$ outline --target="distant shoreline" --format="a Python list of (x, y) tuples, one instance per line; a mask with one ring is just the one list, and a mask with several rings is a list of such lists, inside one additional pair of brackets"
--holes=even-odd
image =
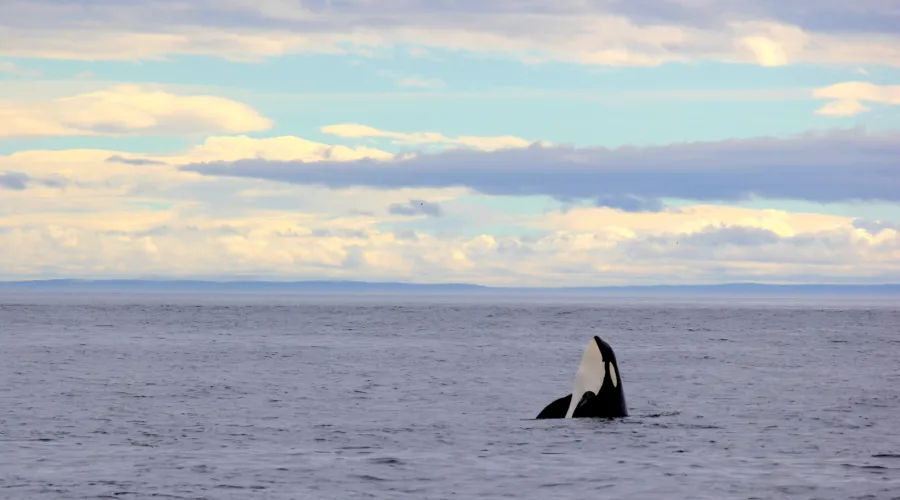
[(746, 296), (757, 297), (790, 296), (859, 296), (900, 297), (900, 284), (789, 284), (731, 283), (696, 285), (654, 285), (575, 287), (512, 287), (490, 286), (463, 283), (429, 284), (393, 282), (337, 281), (299, 281), (221, 280), (117, 280), (49, 279), (22, 281), (0, 281), (0, 292), (152, 292), (156, 293), (177, 292), (232, 293), (236, 292), (358, 294), (409, 293), (499, 295), (539, 295), (544, 294), (563, 295), (642, 296)]

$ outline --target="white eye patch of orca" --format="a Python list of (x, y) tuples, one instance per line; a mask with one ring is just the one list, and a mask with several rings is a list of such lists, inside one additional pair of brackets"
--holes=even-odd
[(618, 385), (617, 375), (615, 366), (613, 363), (609, 363), (609, 371), (611, 378), (613, 386), (613, 387), (617, 387)]
[(578, 403), (585, 392), (591, 391), (598, 395), (606, 374), (606, 364), (602, 354), (595, 340), (591, 338), (583, 353), (582, 359), (577, 372), (573, 386), (572, 397), (565, 418), (571, 418)]

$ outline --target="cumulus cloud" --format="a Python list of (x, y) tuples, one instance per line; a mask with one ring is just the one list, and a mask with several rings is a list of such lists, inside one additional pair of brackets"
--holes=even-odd
[(117, 59), (160, 58), (168, 54), (207, 54), (249, 60), (301, 51), (314, 52), (376, 54), (393, 45), (417, 49), (440, 48), (509, 55), (525, 60), (552, 59), (589, 64), (622, 65), (654, 65), (667, 62), (706, 59), (776, 65), (807, 62), (900, 64), (900, 46), (896, 26), (900, 17), (890, 0), (870, 0), (854, 3), (831, 1), (811, 7), (803, 2), (731, 0), (727, 2), (651, 0), (620, 2), (585, 2), (581, 0), (561, 0), (549, 3), (496, 0), (489, 2), (435, 2), (427, 0), (406, 0), (325, 2), (228, 0), (212, 3), (169, 0), (99, 4), (85, 0), (9, 0), (0, 9), (0, 55), (85, 59)]
[(818, 267), (837, 267), (841, 262), (847, 264), (862, 264), (866, 251), (862, 251), (856, 246), (864, 246), (868, 250), (874, 248), (890, 257), (893, 240), (886, 247), (844, 229), (827, 232), (807, 233), (790, 236), (780, 236), (771, 231), (753, 228), (727, 227), (709, 227), (695, 234), (668, 234), (660, 236), (643, 236), (623, 243), (620, 247), (638, 260), (687, 263), (696, 261), (717, 262), (719, 266), (754, 268), (752, 272), (757, 273), (774, 264), (782, 269), (792, 265)]
[(470, 136), (448, 137), (443, 134), (434, 132), (416, 132), (410, 133), (387, 131), (381, 130), (373, 127), (355, 123), (343, 123), (320, 127), (323, 133), (345, 138), (370, 138), (374, 137), (391, 139), (394, 144), (403, 145), (421, 145), (436, 144), (490, 151), (511, 148), (522, 148), (533, 144), (525, 139), (513, 136)]
[(183, 166), (182, 170), (210, 176), (253, 178), (333, 188), (360, 186), (387, 189), (406, 187), (463, 187), (489, 195), (547, 195), (563, 200), (581, 199), (596, 200), (649, 200), (650, 206), (633, 208), (659, 208), (654, 199), (673, 198), (696, 200), (745, 200), (752, 197), (830, 202), (853, 200), (900, 201), (900, 138), (894, 134), (872, 135), (857, 131), (840, 131), (824, 134), (810, 134), (782, 139), (762, 138), (686, 143), (650, 147), (588, 148), (533, 146), (488, 152), (455, 150), (374, 163), (367, 160), (344, 162), (338, 165), (315, 162), (302, 163), (252, 160), (200, 163)]
[(443, 211), (439, 204), (428, 202), (424, 200), (410, 200), (406, 203), (393, 203), (388, 208), (388, 213), (395, 215), (410, 216), (424, 215), (434, 217), (439, 217), (443, 215)]
[(215, 96), (203, 95), (178, 95), (158, 90), (147, 89), (134, 85), (120, 85), (108, 89), (47, 101), (0, 101), (0, 137), (26, 137), (92, 135), (167, 134), (211, 133), (237, 133), (267, 130), (273, 123), (245, 104)]
[[(900, 235), (893, 220), (874, 221), (834, 215), (703, 205), (665, 207), (660, 200), (673, 195), (704, 195), (713, 199), (745, 196), (747, 192), (819, 199), (896, 198), (897, 137), (842, 132), (778, 140), (760, 139), (616, 149), (535, 146), (492, 151), (456, 150), (439, 154), (394, 155), (346, 146), (342, 149), (294, 137), (255, 139), (244, 136), (217, 137), (179, 152), (163, 155), (101, 150), (29, 151), (0, 156), (0, 239), (0, 266), (6, 279), (44, 277), (220, 277), (249, 276), (274, 279), (336, 279), (462, 281), (499, 285), (580, 285), (810, 279), (892, 281), (900, 278)], [(471, 190), (504, 194), (549, 193), (561, 199), (583, 198), (593, 203), (561, 210), (542, 208), (522, 210), (523, 200), (483, 200)], [(240, 175), (202, 175), (197, 171), (210, 167), (240, 170)], [(63, 181), (65, 190), (50, 186)]]
[(601, 226), (582, 231), (559, 229), (531, 238), (485, 234), (466, 237), (379, 230), (371, 226), (354, 228), (337, 226), (325, 218), (262, 214), (241, 219), (203, 218), (173, 218), (171, 213), (168, 218), (144, 219), (140, 225), (106, 224), (41, 223), (0, 217), (0, 243), (5, 251), (0, 254), (0, 266), (12, 277), (59, 276), (165, 276), (222, 277), (222, 269), (229, 269), (227, 274), (282, 279), (339, 279), (408, 280), (411, 275), (420, 281), (455, 282), (463, 281), (497, 285), (595, 285), (651, 283), (678, 283), (759, 280), (791, 281), (792, 277), (815, 275), (821, 280), (890, 280), (900, 277), (900, 236), (891, 230), (875, 236), (856, 230), (847, 222), (829, 230), (812, 230), (783, 235), (770, 230), (734, 225), (709, 224), (693, 230), (621, 235)]
[[(251, 276), (274, 279), (338, 279), (464, 281), (500, 285), (573, 285), (785, 279), (800, 275), (832, 280), (889, 280), (900, 275), (900, 236), (889, 221), (866, 221), (839, 216), (717, 206), (685, 206), (657, 211), (630, 211), (594, 206), (518, 215), (485, 205), (468, 206), (457, 199), (472, 196), (465, 189), (355, 189), (342, 191), (240, 178), (217, 179), (179, 171), (171, 162), (153, 167), (106, 161), (113, 156), (132, 157), (120, 152), (83, 150), (26, 152), (0, 157), (0, 169), (5, 201), (0, 207), (0, 263), (6, 279), (44, 277), (194, 277)], [(57, 175), (79, 180), (64, 190), (53, 190), (34, 181)], [(452, 199), (453, 212), (440, 218), (430, 217)], [(463, 216), (463, 232), (445, 223)], [(403, 216), (379, 217), (392, 207)], [(341, 162), (329, 162), (340, 170)]]
[(769, 209), (765, 210), (713, 205), (694, 205), (672, 210), (652, 213), (644, 212), (624, 212), (602, 207), (578, 207), (563, 211), (551, 211), (529, 222), (530, 226), (551, 231), (563, 231), (573, 233), (605, 232), (609, 237), (630, 238), (638, 234), (663, 235), (668, 233), (687, 234), (698, 233), (709, 227), (750, 228), (768, 231), (786, 238), (801, 233), (826, 232), (849, 226), (851, 222), (847, 217), (812, 213), (800, 213)]
[(890, 86), (881, 86), (866, 82), (845, 82), (814, 90), (814, 96), (821, 99), (829, 99), (833, 100), (815, 112), (822, 115), (833, 116), (853, 116), (871, 109), (861, 103), (866, 102), (900, 105), (900, 85)]
[(895, 223), (887, 221), (864, 219), (854, 219), (852, 223), (853, 227), (864, 230), (873, 235), (877, 235), (883, 231), (887, 230), (891, 231), (900, 232), (900, 223)]
[(778, 243), (783, 238), (774, 231), (769, 229), (742, 226), (710, 225), (694, 233), (675, 235), (669, 234), (658, 236), (650, 236), (645, 238), (644, 242), (652, 243), (657, 246), (681, 245), (682, 248), (695, 247), (726, 247), (730, 246), (745, 247), (759, 247)]

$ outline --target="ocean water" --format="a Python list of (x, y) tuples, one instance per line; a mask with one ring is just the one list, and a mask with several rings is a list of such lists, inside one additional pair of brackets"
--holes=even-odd
[[(900, 499), (900, 305), (896, 301), (691, 299), (412, 297), (118, 295), (6, 295), (0, 296), (0, 499), (160, 498), (259, 499), (625, 498), (632, 499)], [(584, 345), (597, 334), (615, 349), (631, 415), (621, 420), (533, 420), (545, 404), (569, 392)]]

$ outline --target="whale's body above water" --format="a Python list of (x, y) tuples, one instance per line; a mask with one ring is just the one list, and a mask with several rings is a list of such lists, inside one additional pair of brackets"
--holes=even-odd
[(596, 418), (614, 418), (628, 416), (621, 376), (613, 350), (609, 345), (595, 335), (585, 348), (575, 379), (572, 392), (568, 395), (554, 401), (545, 407), (537, 417), (538, 419), (595, 417)]

